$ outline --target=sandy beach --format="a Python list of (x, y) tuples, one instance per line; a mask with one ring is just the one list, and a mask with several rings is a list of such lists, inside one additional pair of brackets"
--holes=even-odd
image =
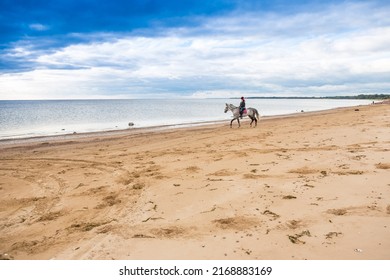
[(149, 131), (128, 131), (118, 134), (95, 134), (62, 140), (57, 138), (0, 145), (0, 257), (4, 259), (180, 259), (298, 259), (365, 259), (390, 259), (390, 104), (378, 104), (260, 119), (258, 128), (250, 128), (248, 120), (240, 127), (229, 128), (229, 122), (205, 126)]

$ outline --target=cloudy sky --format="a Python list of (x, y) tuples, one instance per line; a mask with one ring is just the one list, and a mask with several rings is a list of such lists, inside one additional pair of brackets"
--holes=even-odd
[(209, 0), (205, 1), (187, 0), (0, 0), (0, 99), (61, 99), (84, 98), (157, 98), (259, 96), (317, 96), (350, 95), (365, 93), (390, 93), (390, 2), (386, 0), (357, 1), (261, 0)]

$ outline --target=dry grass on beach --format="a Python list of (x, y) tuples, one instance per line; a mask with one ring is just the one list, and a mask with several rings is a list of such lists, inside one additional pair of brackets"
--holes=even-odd
[(298, 114), (286, 117), (261, 118), (257, 128), (250, 128), (246, 121), (241, 128), (229, 129), (229, 123), (198, 127), (158, 131), (135, 131), (119, 135), (102, 134), (79, 138), (19, 144), (1, 144), (0, 153), (0, 257), (18, 259), (390, 259), (390, 105), (384, 104)]

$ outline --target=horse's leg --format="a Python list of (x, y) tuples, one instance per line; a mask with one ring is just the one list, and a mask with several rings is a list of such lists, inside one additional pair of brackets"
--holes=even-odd
[(256, 117), (254, 118), (255, 122), (255, 126), (253, 127), (257, 127), (257, 118)]
[(234, 120), (237, 120), (238, 124), (238, 127), (240, 127), (240, 124), (239, 117), (235, 117), (237, 118), (233, 118), (230, 123), (230, 128), (232, 128), (232, 124)]
[(250, 127), (252, 127), (252, 122), (253, 124), (254, 118), (251, 116), (248, 117), (251, 119)]

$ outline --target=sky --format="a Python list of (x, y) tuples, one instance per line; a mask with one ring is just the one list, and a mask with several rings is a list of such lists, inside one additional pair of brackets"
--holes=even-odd
[(327, 96), (365, 94), (390, 94), (390, 0), (349, 1), (271, 0), (209, 0), (205, 1), (171, 0), (0, 0), (0, 100), (136, 98), (202, 98), (252, 96)]

